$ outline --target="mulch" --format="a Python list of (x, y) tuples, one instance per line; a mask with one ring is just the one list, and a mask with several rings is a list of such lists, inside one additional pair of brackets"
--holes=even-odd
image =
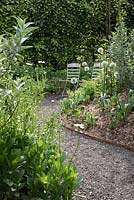
[[(64, 122), (64, 126), (69, 129), (73, 131), (73, 130), (80, 133), (88, 136), (96, 140), (110, 144), (123, 147), (134, 152), (134, 112), (130, 113), (130, 114), (125, 122), (119, 122), (116, 127), (112, 129), (110, 128), (111, 120), (110, 115), (109, 117), (108, 112), (102, 112), (98, 105), (96, 103), (96, 105), (92, 103), (85, 107), (86, 111), (86, 112), (90, 112), (93, 113), (98, 116), (98, 119), (95, 127), (90, 127), (87, 129), (82, 130), (78, 126), (77, 129), (74, 125), (73, 118), (72, 116), (67, 117), (64, 115), (62, 115), (62, 119)], [(82, 121), (78, 121), (78, 123), (82, 123)]]

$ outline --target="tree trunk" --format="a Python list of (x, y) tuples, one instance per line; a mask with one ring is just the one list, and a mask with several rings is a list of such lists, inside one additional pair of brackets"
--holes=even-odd
[(110, 0), (106, 0), (106, 37), (109, 38), (110, 32)]

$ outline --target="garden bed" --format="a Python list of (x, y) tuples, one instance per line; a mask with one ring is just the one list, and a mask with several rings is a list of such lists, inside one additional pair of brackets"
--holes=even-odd
[[(100, 108), (97, 104), (91, 103), (85, 107), (86, 112), (91, 112), (99, 117), (98, 118), (98, 119), (95, 127), (90, 127), (86, 129), (86, 128), (81, 129), (79, 126), (77, 127), (73, 120), (73, 116), (66, 117), (65, 115), (62, 116), (64, 123), (65, 127), (78, 132), (82, 134), (86, 135), (96, 140), (119, 146), (121, 146), (132, 151), (134, 151), (134, 112), (131, 112), (126, 121), (124, 122), (119, 122), (117, 126), (116, 127), (112, 129), (110, 128), (111, 120), (109, 115), (107, 111), (103, 112), (102, 112)], [(79, 122), (78, 120), (77, 123), (82, 124), (82, 120), (81, 122), (79, 118)]]

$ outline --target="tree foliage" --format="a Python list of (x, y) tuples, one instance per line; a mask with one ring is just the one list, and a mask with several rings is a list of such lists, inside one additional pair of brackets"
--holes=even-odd
[[(40, 59), (46, 61), (47, 66), (53, 66), (54, 68), (58, 68), (64, 66), (67, 62), (71, 62), (77, 59), (81, 60), (85, 60), (85, 59), (89, 62), (94, 55), (94, 49), (102, 43), (105, 38), (106, 30), (106, 2), (103, 0), (97, 1), (99, 0), (54, 0), (50, 1), (46, 0), (6, 0), (2, 0), (0, 4), (1, 15), (0, 19), (1, 23), (1, 35), (6, 30), (10, 31), (13, 24), (11, 16), (14, 15), (22, 17), (27, 17), (29, 21), (34, 21), (39, 28), (34, 34), (31, 38), (30, 44), (31, 42), (35, 48), (29, 51), (28, 56), (30, 55), (32, 62), (36, 63)], [(129, 4), (126, 4), (126, 0), (114, 1), (116, 0), (110, 0), (111, 8), (111, 30), (114, 30), (117, 15), (119, 8), (120, 2), (123, 10), (127, 6), (127, 13), (131, 8), (133, 6), (131, 0), (129, 0)], [(131, 13), (127, 17), (131, 20)]]

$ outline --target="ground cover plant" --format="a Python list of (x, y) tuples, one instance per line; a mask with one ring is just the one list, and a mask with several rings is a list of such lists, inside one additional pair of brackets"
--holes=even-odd
[(97, 62), (100, 62), (100, 71), (99, 75), (95, 78), (90, 77), (89, 80), (83, 82), (78, 89), (74, 92), (69, 92), (67, 98), (63, 99), (62, 106), (63, 114), (64, 112), (63, 118), (68, 123), (70, 127), (76, 128), (87, 134), (106, 140), (113, 141), (117, 143), (125, 145), (129, 147), (134, 150), (134, 129), (132, 121), (133, 116), (134, 100), (133, 71), (133, 31), (128, 32), (123, 21), (121, 19), (120, 22), (117, 26), (116, 31), (112, 35), (109, 44), (106, 49), (100, 48), (98, 50), (98, 54), (99, 54)]
[(65, 162), (66, 156), (65, 152), (61, 151), (60, 131), (53, 117), (42, 127), (38, 125), (36, 117), (36, 111), (37, 103), (41, 96), (44, 90), (45, 81), (45, 76), (40, 80), (37, 73), (36, 80), (30, 76), (18, 77), (14, 77), (14, 70), (23, 60), (23, 56), (21, 55), (21, 51), (30, 47), (23, 45), (23, 44), (29, 37), (32, 31), (36, 29), (30, 22), (26, 23), (26, 21), (15, 17), (17, 21), (17, 25), (14, 27), (16, 31), (14, 35), (2, 36), (0, 38), (0, 181), (0, 199), (15, 200), (29, 199), (62, 200), (72, 200), (72, 193), (78, 184), (77, 174), (75, 166), (71, 162), (69, 163)]

